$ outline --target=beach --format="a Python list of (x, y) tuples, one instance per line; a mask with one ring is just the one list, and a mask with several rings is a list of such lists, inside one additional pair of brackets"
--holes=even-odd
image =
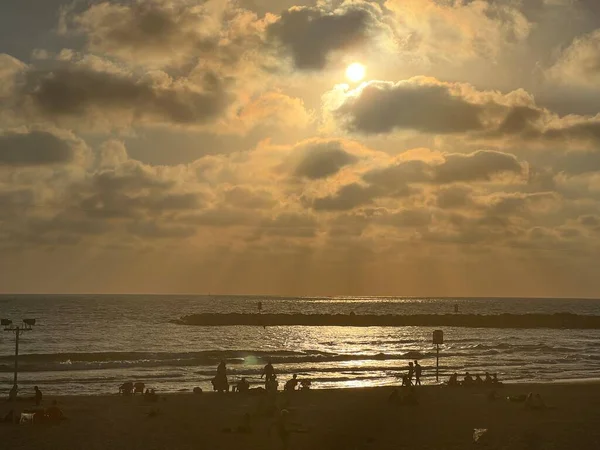
[[(415, 388), (418, 405), (392, 404), (387, 400), (394, 387), (318, 390), (277, 394), (277, 407), (288, 411), (286, 429), (291, 430), (288, 449), (379, 449), (462, 449), (477, 448), (500, 449), (563, 449), (583, 450), (600, 449), (600, 383), (574, 383), (570, 384), (510, 384), (496, 389), (500, 398), (491, 402), (488, 397), (492, 387), (457, 388), (426, 386)], [(161, 395), (156, 403), (145, 402), (143, 397), (123, 397), (115, 395), (54, 397), (46, 391), (42, 406), (48, 407), (55, 398), (68, 419), (59, 424), (18, 425), (0, 424), (0, 439), (3, 449), (171, 449), (284, 449), (274, 424), (278, 415), (268, 416), (261, 407), (267, 395), (226, 394), (206, 393), (196, 395), (189, 393)], [(540, 410), (528, 410), (524, 404), (506, 401), (506, 396), (539, 392), (549, 408)], [(22, 399), (16, 403), (0, 402), (0, 413), (3, 417), (12, 407), (17, 411), (34, 405)], [(477, 444), (473, 442), (474, 429), (488, 429)], [(249, 425), (249, 433), (238, 431), (239, 425)], [(248, 424), (244, 418), (246, 412), (250, 417)]]

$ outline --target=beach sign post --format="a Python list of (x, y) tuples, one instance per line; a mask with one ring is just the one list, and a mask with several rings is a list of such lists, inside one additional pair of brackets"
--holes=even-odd
[(433, 342), (436, 346), (436, 382), (439, 382), (439, 346), (444, 343), (443, 342), (443, 331), (441, 330), (434, 330), (433, 333)]

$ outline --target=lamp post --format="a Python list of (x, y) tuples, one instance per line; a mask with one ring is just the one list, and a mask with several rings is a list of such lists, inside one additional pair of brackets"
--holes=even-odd
[(17, 386), (18, 374), (18, 362), (19, 340), (20, 334), (26, 331), (30, 331), (35, 324), (37, 319), (23, 319), (22, 324), (20, 325), (13, 325), (12, 320), (6, 319), (0, 319), (0, 325), (4, 327), (4, 331), (9, 331), (15, 333), (15, 354), (14, 377), (13, 388)]

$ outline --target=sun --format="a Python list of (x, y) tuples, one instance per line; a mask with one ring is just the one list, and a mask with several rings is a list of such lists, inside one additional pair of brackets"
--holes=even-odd
[(346, 70), (346, 76), (350, 81), (354, 82), (358, 82), (362, 80), (365, 76), (366, 71), (365, 66), (359, 63), (355, 62), (348, 66)]

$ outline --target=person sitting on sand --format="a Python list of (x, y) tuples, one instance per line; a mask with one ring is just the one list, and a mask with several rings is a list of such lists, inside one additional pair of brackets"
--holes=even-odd
[(15, 419), (15, 416), (14, 411), (12, 408), (4, 417), (2, 420), (3, 423), (13, 423)]
[(310, 390), (310, 388), (312, 384), (311, 380), (305, 379), (300, 382), (300, 390), (304, 391), (305, 390)]
[(469, 386), (473, 385), (474, 381), (472, 377), (469, 372), (466, 372), (463, 382), (464, 387), (465, 386)]
[(52, 400), (52, 406), (46, 409), (45, 415), (48, 421), (53, 422), (59, 422), (66, 419), (61, 409), (59, 408), (56, 400)]
[(530, 409), (537, 410), (546, 409), (547, 406), (539, 393), (534, 395), (534, 394), (530, 392), (527, 396), (525, 402), (525, 408)]
[(292, 379), (289, 380), (285, 383), (284, 388), (285, 391), (294, 391), (299, 382), (297, 379), (297, 374), (294, 374)]
[(490, 372), (485, 372), (485, 376), (484, 383), (487, 384), (493, 384), (493, 381), (489, 373)]
[(8, 402), (9, 401), (15, 401), (17, 398), (18, 388), (16, 384), (13, 386), (9, 392)]
[(237, 383), (237, 391), (241, 393), (244, 393), (249, 391), (250, 385), (246, 378), (245, 377), (241, 377), (243, 378)]
[(474, 382), (479, 385), (483, 384), (483, 380), (480, 375), (481, 374), (476, 374)]
[(448, 382), (448, 386), (458, 386), (459, 384), (458, 379), (458, 375), (455, 371), (449, 378)]
[(503, 383), (498, 380), (498, 376), (497, 373), (494, 373), (493, 375), (492, 382), (493, 384), (500, 385)]
[(158, 397), (154, 389), (146, 389), (145, 393), (144, 394), (144, 400), (148, 402), (156, 402), (158, 401)]
[(38, 387), (39, 386), (34, 386), (35, 396), (34, 395), (34, 400), (36, 404), (36, 406), (39, 406), (41, 404), (42, 400), (42, 393)]

